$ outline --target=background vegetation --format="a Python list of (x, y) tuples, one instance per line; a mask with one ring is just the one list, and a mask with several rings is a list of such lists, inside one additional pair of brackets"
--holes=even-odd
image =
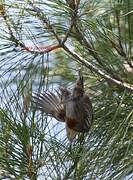
[[(1, 178), (18, 179), (116, 179), (133, 179), (133, 73), (133, 0), (66, 0), (10, 1), (6, 0), (1, 2), (0, 7), (0, 19), (1, 23), (0, 30), (0, 130), (0, 160)], [(31, 103), (31, 98), (32, 92), (42, 92), (45, 90), (58, 88), (62, 84), (66, 86), (72, 87), (77, 75), (77, 69), (82, 66), (85, 83), (85, 88), (90, 97), (93, 104), (95, 117), (93, 125), (89, 133), (84, 135), (84, 138), (81, 134), (72, 145), (68, 142), (65, 132), (65, 125), (47, 117), (46, 115), (34, 110)]]

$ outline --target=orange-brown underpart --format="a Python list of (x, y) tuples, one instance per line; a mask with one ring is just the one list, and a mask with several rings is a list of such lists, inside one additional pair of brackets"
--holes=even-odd
[(77, 123), (75, 119), (71, 118), (67, 118), (67, 126), (70, 128), (74, 128), (75, 127)]

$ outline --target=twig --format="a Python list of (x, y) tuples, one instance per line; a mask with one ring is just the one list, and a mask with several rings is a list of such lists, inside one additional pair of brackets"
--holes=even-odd
[(10, 22), (9, 17), (5, 15), (4, 14), (3, 19), (4, 19), (8, 29), (10, 36), (9, 40), (10, 39), (13, 43), (14, 42), (16, 47), (20, 46), (19, 47), (23, 49), (21, 50), (25, 50), (31, 53), (36, 54), (41, 54), (48, 53), (59, 48), (61, 48), (61, 45), (58, 45), (48, 46), (44, 48), (28, 47), (22, 42), (14, 36), (14, 35), (9, 22)]
[(38, 19), (39, 17), (41, 21), (45, 24), (46, 24), (47, 28), (51, 31), (57, 40), (59, 44), (61, 44), (61, 40), (58, 36), (52, 25), (51, 26), (50, 22), (46, 17), (40, 8), (34, 6), (34, 5), (30, 0), (29, 3), (37, 14), (38, 15)]
[(25, 44), (18, 40), (14, 35), (9, 22), (10, 22), (9, 17), (6, 15), (4, 15), (3, 18), (5, 21), (5, 23), (8, 29), (10, 37), (9, 40), (12, 40), (10, 41), (14, 42), (15, 46), (18, 47), (19, 46), (23, 49), (27, 51), (33, 53), (37, 53), (32, 51), (27, 47), (26, 48)]
[[(80, 4), (80, 0), (74, 1), (76, 0), (66, 0), (66, 1), (72, 9), (73, 11), (72, 10), (71, 24), (67, 32), (66, 33), (66, 34), (62, 42), (63, 45), (67, 40), (67, 39), (69, 36), (77, 20), (78, 16), (77, 17), (79, 5)], [(74, 4), (72, 6), (72, 8), (70, 4)]]
[(64, 44), (63, 48), (64, 50), (73, 56), (76, 60), (80, 62), (85, 66), (91, 70), (105, 79), (111, 82), (111, 83), (116, 85), (120, 88), (125, 89), (130, 92), (133, 93), (133, 85), (129, 84), (125, 82), (120, 81), (111, 77), (111, 75), (107, 74), (96, 67), (90, 63), (85, 59), (83, 58), (75, 52), (66, 46)]
[(66, 33), (66, 34), (62, 42), (63, 45), (67, 40), (71, 32), (74, 25), (75, 18), (74, 17), (71, 21), (71, 24), (67, 32)]
[(81, 45), (85, 45), (87, 49), (91, 56), (93, 56), (97, 61), (102, 68), (104, 68), (104, 70), (108, 73), (112, 75), (112, 77), (118, 80), (120, 80), (120, 76), (119, 78), (116, 74), (114, 74), (110, 68), (106, 66), (100, 58), (98, 54), (97, 54), (95, 49), (91, 47), (91, 46), (87, 40), (83, 35), (82, 33), (77, 26), (75, 26), (76, 34), (77, 34), (76, 37), (80, 43)]
[[(126, 59), (126, 53), (124, 52), (121, 40), (122, 36), (121, 38), (121, 32), (120, 21), (119, 14), (118, 13), (120, 12), (116, 11), (116, 18), (118, 30), (119, 37), (118, 42), (119, 40), (120, 51), (120, 55), (125, 57)], [(119, 51), (118, 52), (119, 54)]]

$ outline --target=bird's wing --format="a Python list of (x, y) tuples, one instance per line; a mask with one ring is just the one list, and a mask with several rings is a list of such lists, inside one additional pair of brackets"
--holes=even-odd
[(32, 97), (32, 99), (33, 107), (37, 110), (39, 110), (46, 113), (47, 114), (55, 118), (59, 121), (63, 121), (64, 123), (65, 119), (65, 110), (63, 104), (61, 102), (60, 96), (59, 92), (56, 96), (53, 92), (45, 92), (43, 93), (34, 93)]
[(84, 123), (86, 124), (86, 128), (87, 126), (89, 130), (93, 122), (93, 109), (92, 104), (88, 95), (84, 95), (83, 97), (83, 101), (84, 113)]

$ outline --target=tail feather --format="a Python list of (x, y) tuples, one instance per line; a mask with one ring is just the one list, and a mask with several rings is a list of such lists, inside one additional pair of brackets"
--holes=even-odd
[(70, 129), (66, 124), (66, 128), (67, 138), (68, 138), (70, 142), (74, 142), (72, 141), (76, 138), (75, 137), (80, 133), (72, 129)]

